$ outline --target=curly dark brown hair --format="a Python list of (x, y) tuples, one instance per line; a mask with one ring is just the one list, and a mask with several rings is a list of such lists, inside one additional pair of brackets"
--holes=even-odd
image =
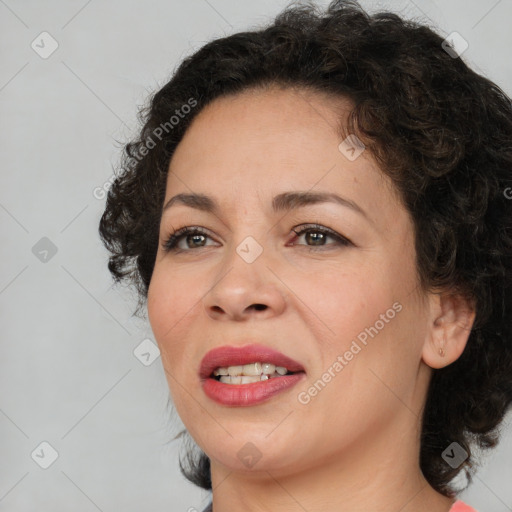
[[(423, 290), (452, 290), (464, 296), (476, 308), (476, 317), (465, 350), (455, 363), (433, 372), (422, 420), (420, 467), (429, 484), (444, 496), (454, 497), (456, 492), (451, 482), (463, 468), (469, 485), (475, 469), (475, 448), (492, 448), (499, 442), (499, 428), (512, 400), (512, 188), (512, 106), (510, 98), (493, 82), (471, 70), (461, 57), (450, 55), (442, 46), (443, 38), (428, 27), (386, 11), (370, 15), (355, 1), (337, 0), (324, 11), (309, 3), (290, 5), (269, 26), (213, 40), (182, 62), (171, 78), (139, 113), (142, 127), (137, 139), (125, 145), (121, 167), (109, 191), (99, 230), (103, 242), (110, 252), (109, 269), (116, 282), (125, 281), (136, 287), (139, 299), (137, 314), (145, 303), (157, 253), (159, 228), (170, 159), (198, 111), (217, 98), (271, 85), (312, 90), (350, 99), (354, 106), (349, 123), (351, 132), (357, 134), (393, 182), (414, 222), (417, 268)], [(190, 456), (186, 465), (179, 463), (186, 478), (206, 489), (211, 489), (210, 461), (202, 451), (197, 459)], [(458, 468), (451, 468), (440, 455), (454, 441), (471, 454)]]

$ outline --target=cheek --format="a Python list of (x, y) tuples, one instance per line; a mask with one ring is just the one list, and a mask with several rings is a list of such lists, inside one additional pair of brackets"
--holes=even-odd
[(308, 325), (315, 330), (319, 339), (326, 341), (335, 348), (341, 348), (340, 344), (352, 339), (367, 326), (372, 325), (378, 319), (378, 315), (391, 307), (393, 303), (393, 291), (383, 278), (386, 274), (380, 269), (375, 266), (367, 269), (363, 269), (347, 265), (341, 270), (338, 264), (335, 268), (310, 273), (289, 278), (287, 284), (292, 292), (292, 298), (295, 302), (295, 307), (301, 309), (309, 318)]
[[(168, 384), (173, 403), (181, 418), (188, 418), (191, 413), (190, 408), (190, 393), (195, 394), (199, 392), (199, 384), (196, 380), (197, 358), (194, 353), (194, 347), (190, 339), (190, 335), (197, 323), (197, 308), (202, 307), (200, 283), (193, 282), (197, 277), (186, 277), (183, 272), (170, 271), (163, 265), (156, 265), (148, 292), (148, 318), (156, 341), (160, 349), (162, 364)], [(193, 413), (198, 415), (198, 410)]]
[[(368, 367), (383, 371), (386, 374), (398, 366), (397, 354), (402, 352), (401, 361), (409, 361), (410, 357), (415, 357), (415, 341), (411, 336), (421, 337), (418, 332), (413, 334), (412, 326), (418, 323), (417, 312), (411, 292), (414, 288), (413, 269), (404, 262), (401, 266), (402, 272), (397, 269), (398, 262), (382, 257), (375, 259), (372, 266), (360, 267), (347, 265), (341, 272), (339, 267), (330, 271), (324, 271), (296, 278), (290, 286), (296, 294), (309, 308), (305, 308), (298, 300), (296, 303), (308, 317), (307, 325), (317, 343), (318, 356), (313, 363), (315, 374), (324, 372), (333, 365), (339, 355), (347, 354), (347, 361), (358, 360), (356, 364), (350, 362), (344, 373), (356, 372), (359, 377), (368, 378)], [(403, 353), (406, 346), (413, 351), (407, 354)]]
[(198, 276), (188, 276), (176, 271), (171, 272), (162, 265), (156, 264), (148, 291), (148, 315), (149, 321), (167, 368), (167, 360), (174, 363), (181, 360), (187, 332), (191, 329), (190, 323), (197, 307), (201, 307), (201, 290)]

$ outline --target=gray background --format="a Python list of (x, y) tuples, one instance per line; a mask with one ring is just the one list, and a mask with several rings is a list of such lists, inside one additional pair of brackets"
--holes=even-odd
[[(1, 234), (0, 311), (2, 329), (0, 387), (0, 511), (187, 511), (191, 506), (201, 511), (209, 496), (188, 483), (178, 471), (179, 441), (169, 442), (181, 426), (168, 406), (168, 390), (159, 358), (146, 367), (133, 353), (138, 344), (153, 336), (148, 324), (131, 316), (135, 306), (133, 291), (112, 287), (106, 266), (107, 256), (96, 233), (104, 202), (93, 194), (109, 180), (119, 156), (119, 143), (131, 137), (137, 130), (136, 110), (150, 92), (162, 86), (180, 60), (210, 39), (261, 24), (287, 4), (283, 1), (192, 0), (185, 2), (158, 0), (64, 1), (0, 0), (0, 44), (3, 52), (0, 73), (1, 142), (0, 205)], [(469, 43), (464, 59), (512, 95), (511, 30), (512, 4), (511, 0), (414, 0), (362, 1), (365, 8), (384, 7), (437, 26), (445, 36), (457, 30)], [(486, 458), (471, 487), (461, 497), (483, 512), (512, 511), (512, 433), (509, 416), (500, 446)], [(59, 46), (47, 59), (39, 55), (52, 47), (48, 36), (38, 36), (46, 30)], [(58, 459), (46, 470), (39, 466), (52, 460), (44, 440), (58, 452)], [(40, 53), (30, 47), (34, 39)]]

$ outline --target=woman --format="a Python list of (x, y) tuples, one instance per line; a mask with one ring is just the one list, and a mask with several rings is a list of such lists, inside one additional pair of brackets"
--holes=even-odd
[(506, 194), (512, 178), (512, 110), (510, 100), (496, 85), (469, 69), (452, 46), (432, 31), (387, 12), (370, 16), (355, 2), (334, 1), (325, 13), (308, 6), (289, 8), (268, 27), (212, 41), (184, 61), (169, 82), (152, 97), (139, 138), (126, 146), (123, 169), (110, 189), (99, 232), (111, 254), (109, 268), (117, 282), (124, 279), (136, 285), (159, 347), (174, 405), (201, 453), (190, 452), (181, 469), (191, 481), (213, 492), (213, 510), (308, 510), (455, 512), (474, 510), (456, 498), (453, 477), (475, 470), (474, 447), (487, 448), (497, 445), (497, 429), (512, 399), (512, 231), (512, 204)]

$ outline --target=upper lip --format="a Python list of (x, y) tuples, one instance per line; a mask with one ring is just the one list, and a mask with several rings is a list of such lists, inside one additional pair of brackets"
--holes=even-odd
[(214, 348), (205, 354), (201, 362), (199, 373), (202, 379), (208, 378), (216, 368), (243, 365), (255, 362), (268, 363), (287, 368), (291, 372), (296, 372), (305, 371), (300, 363), (269, 347), (256, 344), (249, 344), (251, 345), (237, 346), (227, 345)]

